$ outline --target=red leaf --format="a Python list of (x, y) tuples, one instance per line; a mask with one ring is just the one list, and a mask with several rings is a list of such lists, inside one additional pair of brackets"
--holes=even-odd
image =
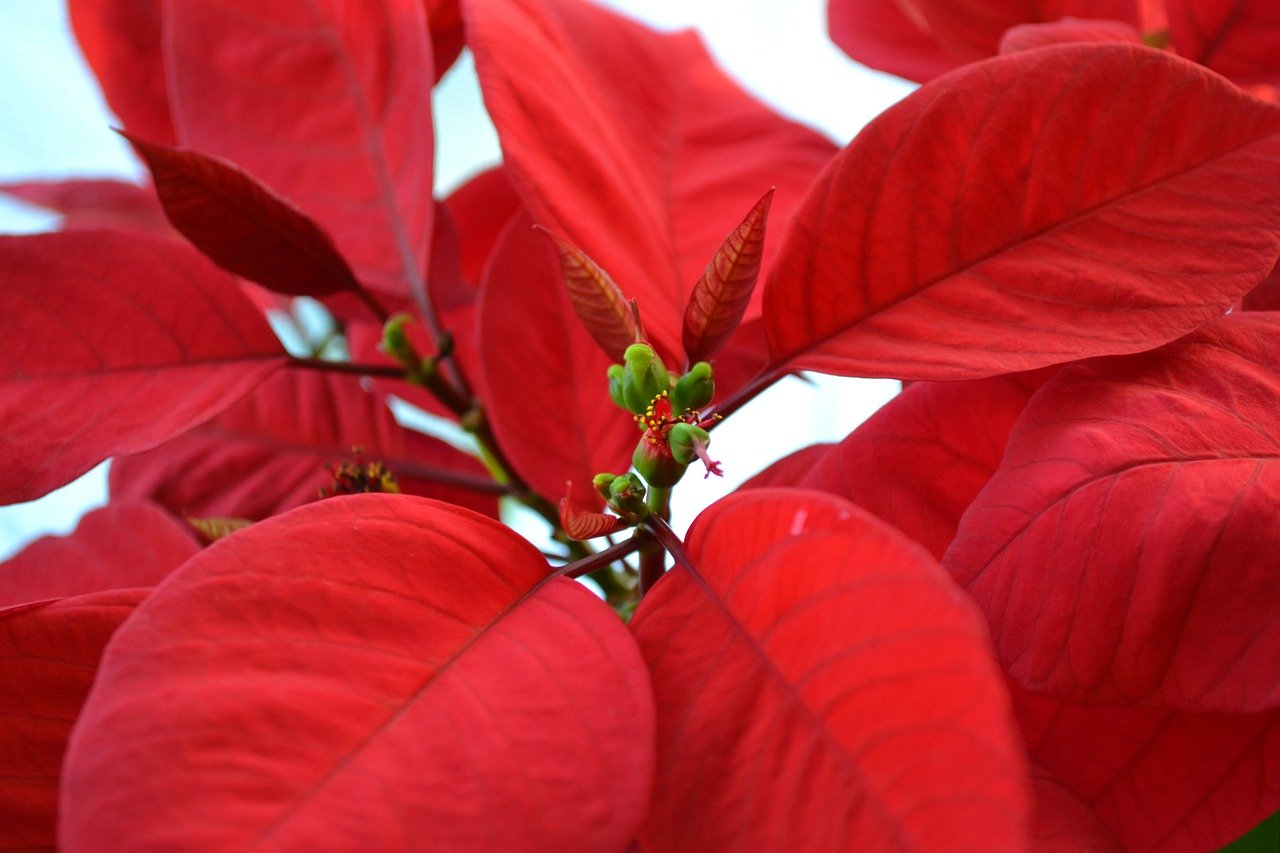
[(626, 348), (641, 339), (635, 318), (625, 297), (607, 272), (573, 244), (552, 232), (534, 227), (538, 230), (542, 230), (551, 241), (557, 252), (561, 272), (570, 305), (585, 329), (613, 362), (621, 362)]
[(235, 280), (180, 244), (103, 231), (0, 238), (0, 347), (7, 365), (0, 374), (0, 417), (7, 439), (5, 475), (0, 484), (0, 504), (29, 500), (72, 480), (108, 456), (149, 449), (215, 415), (284, 362), (284, 353), (265, 321), (239, 292)]
[(1167, 0), (1168, 29), (1173, 48), (1181, 55), (1206, 66), (1242, 85), (1253, 88), (1255, 94), (1276, 98), (1275, 86), (1280, 85), (1280, 69), (1275, 58), (1280, 47), (1280, 8), (1268, 0)]
[(1140, 16), (1138, 0), (1017, 0), (905, 0), (908, 4), (914, 6), (937, 42), (962, 61), (973, 61), (994, 55), (1005, 31), (1018, 24), (1054, 21), (1066, 17), (1107, 19), (1138, 25)]
[(174, 119), (181, 145), (227, 158), (294, 203), (329, 232), (364, 284), (398, 296), (422, 292), (432, 226), (432, 128), (430, 110), (431, 62), (422, 2), (415, 0), (354, 4), (328, 0), (305, 3), (264, 4), (250, 0), (188, 0), (166, 7), (166, 38)]
[(79, 45), (98, 80), (109, 108), (132, 133), (170, 145), (176, 139), (169, 107), (169, 95), (162, 53), (162, 0), (68, 0), (71, 23)]
[[(559, 233), (589, 255), (617, 281), (625, 295), (638, 298), (646, 331), (664, 357), (677, 362), (683, 312), (690, 282), (697, 279), (728, 231), (769, 185), (778, 187), (772, 214), (785, 222), (807, 185), (834, 152), (831, 144), (811, 131), (783, 119), (742, 92), (715, 67), (692, 33), (662, 35), (581, 0), (471, 0), (464, 6), (486, 103), (501, 138), (508, 169), (534, 220)], [(765, 244), (765, 265), (773, 257), (777, 240), (771, 237)], [(759, 316), (758, 298), (747, 316)]]
[(164, 582), (113, 639), (68, 750), (61, 803), (60, 842), (73, 850), (121, 837), (138, 846), (219, 849), (250, 846), (295, 848), (623, 849), (643, 817), (652, 777), (652, 700), (642, 661), (626, 630), (609, 608), (578, 584), (554, 575), (534, 548), (494, 520), (408, 495), (361, 495), (313, 504), (218, 541)]
[(1085, 802), (1042, 766), (1032, 762), (1032, 788), (1035, 800), (1032, 847), (1038, 853), (1113, 853), (1121, 853), (1124, 849), (1112, 831)]
[(619, 529), (621, 521), (618, 517), (609, 514), (584, 511), (574, 505), (571, 497), (573, 484), (567, 484), (566, 496), (559, 501), (559, 517), (561, 527), (571, 539), (586, 540), (610, 534)]
[(1274, 677), (1280, 644), (1275, 602), (1280, 601), (1280, 578), (1271, 555), (1280, 545), (1280, 520), (1274, 512), (1280, 493), (1280, 378), (1273, 369), (1280, 357), (1280, 318), (1261, 313), (1227, 317), (1164, 349), (1134, 357), (1099, 360), (1066, 368), (1034, 397), (1014, 431), (1002, 466), (965, 516), (945, 563), (989, 615), (997, 651), (1015, 679), (1029, 690), (1089, 704), (1163, 704), (1189, 711), (1255, 711), (1280, 706), (1280, 684)]
[(1159, 707), (1122, 708), (1075, 705), (1013, 689), (1014, 704), (1031, 755), (1071, 792), (1087, 802), (1129, 850), (1214, 850), (1228, 844), (1280, 807), (1280, 712), (1252, 715), (1182, 713)]
[(1280, 310), (1280, 264), (1278, 264), (1267, 277), (1252, 290), (1243, 297), (1241, 305), (1242, 309), (1248, 311), (1269, 311)]
[(96, 592), (104, 590), (154, 586), (171, 571), (197, 552), (198, 545), (193, 531), (157, 506), (143, 502), (119, 501), (85, 515), (71, 535), (44, 537), (35, 541), (0, 566), (0, 608), (27, 602)]
[(433, 65), (435, 81), (439, 81), (455, 62), (465, 45), (465, 29), (458, 0), (425, 0), (425, 6), (433, 49)]
[(769, 190), (752, 209), (740, 225), (729, 234), (694, 287), (685, 310), (682, 341), (689, 362), (706, 360), (719, 351), (739, 327), (755, 287), (762, 257), (769, 208), (775, 190)]
[(109, 228), (167, 237), (175, 236), (153, 192), (149, 189), (134, 184), (112, 180), (66, 180), (47, 182), (31, 182), (0, 185), (0, 192), (59, 213), (63, 217), (59, 228), (64, 231)]
[(156, 144), (122, 133), (148, 165), (165, 212), (174, 227), (215, 263), (227, 270), (282, 294), (321, 296), (343, 291), (362, 291), (349, 266), (335, 248), (331, 239), (315, 222), (234, 165), (195, 151)]
[(763, 490), (729, 497), (702, 513), (689, 534), (688, 557), (694, 567), (673, 569), (641, 602), (632, 625), (653, 677), (658, 706), (659, 769), (650, 819), (641, 839), (653, 849), (996, 849), (1022, 846), (1028, 819), (1027, 769), (1016, 741), (1005, 696), (978, 615), (921, 549), (845, 501), (815, 491)]
[(999, 44), (999, 53), (1003, 54), (1061, 44), (1125, 42), (1143, 44), (1142, 36), (1136, 28), (1127, 23), (1117, 21), (1066, 18), (1049, 23), (1031, 23), (1018, 25), (1006, 31)]
[(113, 497), (155, 500), (182, 516), (260, 519), (311, 502), (333, 479), (326, 466), (351, 459), (356, 445), (369, 461), (381, 461), (396, 477), (402, 491), (452, 502), (497, 517), (496, 499), (492, 483), (482, 463), (440, 441), (400, 427), (383, 403), (363, 390), (358, 377), (292, 370), (277, 374), (212, 421), (148, 453), (115, 459), (109, 476)]
[(496, 437), (519, 474), (540, 494), (554, 500), (563, 495), (566, 478), (575, 484), (574, 499), (581, 506), (599, 506), (600, 499), (590, 482), (597, 472), (621, 473), (630, 467), (631, 456), (640, 435), (630, 415), (615, 406), (609, 398), (606, 373), (610, 360), (582, 327), (570, 307), (549, 241), (533, 231), (526, 215), (511, 221), (488, 267), (479, 305), (479, 341), (486, 410)]
[(505, 167), (499, 166), (476, 175), (452, 193), (443, 203), (453, 218), (459, 240), (458, 248), (461, 272), (465, 281), (475, 284), (480, 282), (484, 267), (498, 241), (499, 236), (512, 217), (522, 209), (522, 204), (511, 183)]
[(765, 318), (774, 359), (789, 366), (849, 375), (955, 379), (1024, 370), (1086, 356), (1147, 350), (1180, 336), (1220, 314), (1270, 270), (1280, 246), (1280, 198), (1268, 188), (1280, 178), (1280, 111), (1249, 98), (1220, 78), (1164, 53), (1118, 44), (1061, 46), (1000, 57), (927, 85), (871, 123), (818, 180), (791, 228), (785, 248), (765, 287)]
[(120, 590), (0, 609), (0, 715), (6, 723), (0, 727), (0, 847), (7, 849), (54, 849), (60, 769), (69, 734), (92, 683), (102, 649), (117, 627), (149, 590)]
[(912, 5), (894, 0), (828, 0), (828, 28), (832, 41), (855, 60), (871, 68), (919, 82), (930, 80), (962, 65), (962, 60), (954, 56), (935, 41), (926, 22)]

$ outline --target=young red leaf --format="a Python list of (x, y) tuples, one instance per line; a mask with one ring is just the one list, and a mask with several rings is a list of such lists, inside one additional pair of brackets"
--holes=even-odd
[(113, 180), (66, 180), (60, 181), (0, 184), (0, 192), (29, 203), (54, 211), (62, 216), (60, 231), (108, 228), (167, 237), (175, 236), (153, 192), (139, 185)]
[(620, 518), (609, 514), (585, 511), (575, 506), (572, 499), (572, 484), (568, 483), (565, 497), (559, 501), (559, 516), (561, 527), (570, 538), (577, 540), (587, 540), (615, 532), (621, 524)]
[(60, 807), (59, 841), (73, 850), (118, 837), (138, 846), (220, 849), (265, 846), (290, 848), (623, 849), (641, 822), (653, 773), (653, 706), (642, 659), (619, 619), (583, 586), (554, 575), (535, 548), (495, 521), (433, 501), (401, 495), (360, 495), (321, 502), (255, 525), (209, 547), (168, 578), (115, 636), (69, 746)]
[(400, 491), (448, 501), (497, 517), (495, 487), (481, 462), (438, 440), (401, 427), (381, 401), (362, 389), (359, 377), (289, 369), (277, 374), (211, 421), (147, 453), (117, 458), (112, 464), (109, 481), (113, 497), (154, 500), (183, 516), (261, 519), (313, 501), (333, 482), (330, 466), (353, 459), (353, 447), (359, 447), (368, 461), (383, 463), (398, 480)]
[(1280, 69), (1275, 58), (1280, 46), (1280, 8), (1267, 0), (1167, 0), (1168, 31), (1173, 48), (1181, 55), (1204, 65), (1261, 95), (1276, 99), (1276, 86), (1280, 84)]
[(172, 106), (180, 144), (228, 159), (288, 199), (325, 228), (364, 284), (394, 295), (422, 294), (432, 228), (432, 173), (433, 139), (430, 109), (431, 59), (422, 0), (354, 4), (330, 1), (266, 4), (249, 0), (186, 0), (166, 6), (166, 45)]
[(1159, 351), (1125, 358), (1102, 359), (1066, 368), (1039, 392), (1016, 425), (1001, 467), (964, 517), (945, 563), (989, 615), (997, 651), (1015, 679), (1027, 689), (1083, 703), (1158, 703), (1185, 710), (1246, 712), (1280, 707), (1280, 683), (1273, 677), (1280, 654), (1280, 624), (1275, 617), (1280, 585), (1272, 554), (1280, 545), (1280, 381), (1280, 317), (1253, 313), (1225, 318)]
[(729, 497), (702, 513), (689, 533), (688, 566), (674, 569), (642, 600), (631, 625), (651, 670), (658, 707), (658, 774), (651, 814), (641, 840), (652, 849), (1003, 849), (1023, 846), (1029, 814), (1026, 768), (980, 618), (923, 550), (844, 500), (812, 491), (762, 490)]
[(249, 175), (233, 165), (200, 152), (152, 143), (130, 134), (122, 133), (150, 168), (158, 195), (171, 224), (220, 267), (283, 294), (321, 296), (343, 291), (363, 292), (347, 263), (338, 252), (329, 236), (312, 220)]
[(117, 501), (84, 515), (72, 534), (65, 536), (48, 536), (36, 540), (0, 566), (0, 608), (45, 599), (86, 594), (103, 590), (155, 586), (171, 571), (197, 552), (198, 544), (194, 531), (158, 506), (138, 501)]
[(1000, 57), (927, 85), (877, 118), (838, 156), (799, 211), (765, 290), (765, 318), (774, 359), (789, 366), (849, 375), (955, 379), (1024, 370), (1086, 356), (1147, 350), (1185, 334), (1221, 313), (1269, 272), (1280, 249), (1280, 198), (1269, 187), (1280, 178), (1280, 111), (1248, 97), (1211, 72), (1149, 49), (1118, 44), (1061, 46)]
[(553, 232), (534, 226), (547, 236), (556, 249), (563, 279), (570, 304), (585, 329), (613, 362), (621, 362), (626, 348), (641, 339), (636, 319), (624, 295), (608, 273), (583, 252), (571, 243)]
[(630, 415), (615, 406), (609, 398), (606, 372), (611, 361), (583, 328), (572, 311), (556, 262), (555, 252), (545, 237), (534, 232), (526, 216), (519, 216), (508, 227), (488, 267), (478, 310), (480, 356), (487, 412), (495, 435), (517, 471), (537, 492), (553, 500), (563, 495), (566, 478), (575, 483), (574, 498), (580, 506), (599, 506), (599, 497), (590, 483), (596, 473), (626, 471), (640, 434)]
[[(725, 230), (755, 203), (762, 188), (777, 186), (772, 216), (786, 220), (809, 183), (834, 152), (830, 143), (812, 131), (785, 120), (741, 91), (712, 62), (692, 33), (661, 34), (581, 0), (469, 0), (463, 7), (487, 106), (501, 137), (506, 165), (533, 218), (584, 250), (617, 281), (627, 296), (638, 298), (646, 331), (659, 352), (674, 363), (680, 348), (682, 318), (688, 291), (724, 238)], [(779, 242), (772, 235), (766, 242), (763, 261), (767, 267)], [(755, 299), (747, 317), (758, 316), (759, 299)]]
[(149, 590), (130, 588), (0, 609), (0, 715), (6, 723), (0, 727), (0, 848), (30, 850), (55, 848), (60, 768), (70, 732), (93, 681), (102, 649), (122, 620), (128, 615)]
[(97, 78), (109, 107), (131, 132), (162, 143), (171, 144), (175, 141), (175, 132), (169, 108), (169, 94), (162, 53), (162, 0), (68, 0), (68, 9), (75, 36), (87, 61)]
[(828, 30), (833, 42), (852, 58), (868, 67), (919, 82), (930, 80), (959, 66), (963, 62), (935, 41), (925, 20), (912, 5), (894, 0), (827, 0)]
[(286, 360), (282, 349), (263, 318), (241, 294), (235, 281), (188, 248), (174, 242), (103, 231), (0, 238), (0, 348), (6, 365), (0, 372), (0, 422), (4, 422), (8, 452), (0, 489), (0, 504), (29, 500), (73, 479), (110, 455), (145, 451), (211, 417), (252, 388)]
[(736, 229), (729, 234), (694, 287), (685, 310), (682, 338), (685, 353), (690, 363), (707, 360), (722, 347), (739, 327), (755, 287), (762, 261), (768, 213), (774, 192), (771, 188), (756, 204)]
[(999, 53), (1003, 54), (1061, 44), (1124, 42), (1144, 44), (1141, 33), (1130, 24), (1118, 21), (1065, 18), (1051, 23), (1031, 23), (1018, 25), (1007, 30), (999, 43)]

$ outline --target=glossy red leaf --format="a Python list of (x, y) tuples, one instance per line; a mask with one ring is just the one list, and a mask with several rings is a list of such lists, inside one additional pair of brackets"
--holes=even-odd
[(109, 228), (126, 231), (134, 231), (157, 236), (175, 236), (152, 190), (135, 184), (106, 179), (100, 180), (73, 180), (0, 184), (1, 193), (56, 212), (62, 216), (59, 230), (79, 230)]
[(5, 475), (0, 480), (0, 504), (29, 500), (73, 479), (110, 455), (145, 451), (211, 417), (252, 388), (285, 361), (284, 353), (265, 321), (240, 292), (234, 279), (176, 242), (103, 231), (0, 238), (0, 348), (6, 365), (0, 375), (0, 415), (7, 441)]
[(688, 534), (688, 566), (672, 570), (642, 601), (631, 624), (650, 668), (658, 710), (658, 773), (651, 815), (641, 840), (653, 849), (998, 849), (1022, 846), (1029, 816), (1027, 771), (980, 617), (923, 550), (839, 497), (809, 491), (762, 490), (729, 497), (702, 513)]
[(1268, 0), (1167, 0), (1168, 30), (1173, 47), (1179, 54), (1208, 67), (1242, 85), (1251, 87), (1255, 94), (1276, 98), (1276, 86), (1280, 84), (1280, 65), (1276, 59), (1280, 44), (1280, 8)]
[(1280, 177), (1280, 110), (1252, 99), (1213, 74), (1169, 55), (1128, 45), (1063, 45), (1000, 57), (927, 85), (874, 120), (820, 178), (793, 223), (784, 250), (765, 287), (765, 316), (773, 358), (792, 367), (849, 375), (955, 379), (1024, 370), (1092, 355), (1142, 351), (1179, 337), (1221, 313), (1269, 272), (1280, 249), (1280, 198), (1269, 189)]
[(133, 846), (217, 848), (278, 845), (286, 848), (623, 849), (641, 821), (653, 774), (653, 707), (642, 659), (619, 619), (584, 587), (550, 572), (537, 550), (498, 522), (440, 503), (402, 495), (358, 495), (306, 506), (217, 542), (168, 578), (115, 636), (68, 748), (60, 808), (60, 841), (69, 848), (102, 847), (105, 838)]
[(621, 362), (627, 347), (641, 339), (636, 319), (625, 297), (608, 273), (569, 241), (545, 229), (538, 229), (549, 238), (557, 253), (562, 277), (569, 302), (583, 327), (613, 362)]
[(162, 52), (162, 0), (68, 0), (68, 9), (75, 36), (85, 57), (98, 80), (108, 106), (130, 131), (158, 142), (170, 144), (176, 140), (168, 99), (169, 93)]
[[(688, 32), (662, 35), (582, 0), (469, 0), (463, 5), (486, 102), (501, 139), (507, 167), (534, 220), (568, 239), (608, 271), (629, 298), (638, 298), (646, 331), (665, 358), (677, 361), (686, 295), (730, 230), (768, 187), (777, 186), (772, 216), (785, 222), (807, 186), (835, 150), (816, 133), (783, 119), (744, 93), (715, 67), (696, 37)], [(769, 264), (778, 240), (766, 240), (764, 264)], [(758, 298), (747, 317), (759, 315)]]
[(840, 442), (820, 451), (808, 447), (783, 459), (747, 483), (746, 487), (787, 486), (811, 488), (842, 496), (898, 528), (941, 559), (954, 537), (959, 519), (998, 468), (1010, 432), (1034, 391), (1053, 373), (1046, 371), (948, 383), (924, 382), (913, 384)]
[(1027, 689), (1085, 703), (1156, 703), (1191, 711), (1255, 711), (1280, 706), (1280, 683), (1273, 677), (1280, 657), (1280, 581), (1270, 554), (1280, 545), (1280, 522), (1274, 510), (1280, 497), (1280, 351), (1280, 317), (1257, 313), (1227, 317), (1168, 347), (1140, 356), (1098, 360), (1065, 368), (1032, 401), (1015, 428), (1002, 466), (965, 515), (945, 563), (989, 616), (997, 651), (1015, 679)]
[(396, 477), (402, 492), (445, 500), (497, 517), (496, 488), (481, 462), (440, 441), (401, 427), (381, 401), (362, 389), (359, 377), (290, 369), (275, 375), (238, 403), (204, 425), (149, 452), (115, 459), (110, 474), (112, 497), (154, 500), (183, 516), (261, 519), (313, 501), (334, 479), (327, 467), (354, 459), (353, 447), (360, 447), (367, 462), (382, 462)]
[(347, 263), (338, 252), (329, 236), (313, 221), (248, 174), (229, 163), (196, 151), (156, 144), (128, 134), (123, 134), (149, 167), (168, 221), (204, 254), (224, 269), (283, 294), (321, 296), (343, 291), (362, 290)]
[(1033, 760), (1053, 774), (1056, 781), (1087, 803), (1130, 851), (1215, 850), (1231, 842), (1280, 807), (1280, 711), (1260, 714), (1189, 714), (1158, 707), (1123, 708), (1075, 705), (1013, 689), (1014, 706)]
[(497, 439), (519, 474), (540, 494), (555, 501), (564, 495), (565, 480), (574, 482), (573, 501), (584, 508), (599, 506), (600, 498), (590, 483), (596, 473), (627, 471), (640, 433), (630, 415), (613, 404), (608, 395), (608, 357), (582, 327), (571, 308), (550, 242), (534, 230), (523, 215), (511, 221), (488, 267), (478, 310), (480, 355), (486, 411)]
[(959, 66), (962, 62), (939, 44), (933, 37), (926, 22), (914, 7), (898, 0), (827, 0), (828, 31), (833, 42), (855, 60), (869, 67), (915, 81), (927, 81)]
[(690, 363), (707, 360), (724, 346), (740, 325), (755, 288), (762, 260), (768, 215), (774, 191), (770, 189), (751, 210), (740, 225), (729, 234), (708, 265), (701, 278), (695, 283), (685, 310), (682, 338), (685, 353)]
[(131, 588), (0, 609), (0, 715), (6, 723), (0, 727), (0, 849), (38, 850), (55, 848), (60, 768), (68, 737), (93, 680), (102, 649), (120, 623), (149, 591)]
[(1075, 18), (1065, 18), (1055, 22), (1021, 24), (1006, 31), (999, 44), (999, 53), (1009, 53), (1061, 44), (1125, 42), (1143, 44), (1142, 35), (1133, 25), (1119, 21), (1095, 20)]
[(182, 145), (228, 159), (294, 203), (327, 230), (364, 284), (395, 295), (422, 294), (432, 226), (432, 128), (430, 110), (431, 63), (422, 0), (351, 4), (328, 0), (306, 3), (263, 4), (249, 0), (186, 0), (166, 6), (166, 44), (175, 127)]
[(0, 608), (45, 599), (87, 594), (104, 590), (154, 586), (171, 571), (197, 552), (198, 546), (195, 531), (155, 504), (136, 501), (118, 501), (84, 515), (71, 535), (38, 538), (0, 566)]

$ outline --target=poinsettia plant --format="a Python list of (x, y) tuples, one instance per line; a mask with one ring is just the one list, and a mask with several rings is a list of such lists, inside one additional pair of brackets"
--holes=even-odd
[[(831, 36), (858, 61), (924, 82), (842, 148), (758, 103), (717, 68), (693, 33), (661, 34), (583, 0), (426, 1), (70, 0), (75, 33), (125, 136), (151, 173), (149, 187), (85, 180), (4, 188), (65, 215), (59, 233), (0, 237), (5, 503), (34, 499), (111, 457), (111, 500), (67, 537), (39, 540), (0, 567), (0, 837), (6, 847), (378, 849), (1216, 849), (1280, 809), (1280, 320), (1270, 312), (1280, 235), (1279, 12), (1260, 0), (830, 0)], [(787, 456), (699, 515), (683, 538), (669, 524), (669, 496), (685, 479), (773, 461), (719, 458), (715, 429), (770, 385), (798, 371), (907, 380), (905, 390), (843, 440)], [(433, 197), (431, 87), (469, 46), (505, 159), (443, 199)], [(331, 325), (303, 351), (286, 351), (273, 329), (303, 297), (323, 304)], [(388, 406), (396, 398), (459, 425), (474, 453), (401, 426)], [(499, 520), (512, 503), (543, 515), (553, 544), (536, 547)]]

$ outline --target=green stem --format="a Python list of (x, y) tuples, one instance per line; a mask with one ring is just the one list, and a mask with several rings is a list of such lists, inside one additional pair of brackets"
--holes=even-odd
[[(642, 546), (639, 553), (640, 561), (640, 570), (639, 589), (642, 597), (653, 587), (665, 572), (665, 550), (659, 542), (651, 540), (648, 544)], [(670, 488), (651, 487), (647, 501), (650, 512), (648, 518), (652, 521), (656, 520), (665, 526), (670, 514), (669, 506)]]

